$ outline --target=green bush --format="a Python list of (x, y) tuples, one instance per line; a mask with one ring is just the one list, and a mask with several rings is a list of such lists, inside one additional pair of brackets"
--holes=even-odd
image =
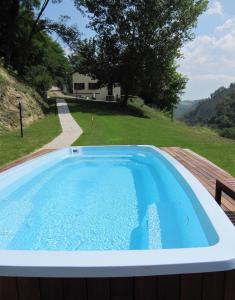
[(27, 81), (36, 89), (39, 94), (44, 95), (44, 94), (47, 90), (51, 88), (53, 81), (47, 70), (44, 66), (42, 66), (38, 65), (40, 66), (35, 66), (31, 68), (27, 75)]
[(235, 127), (230, 127), (232, 128), (225, 128), (219, 131), (220, 136), (232, 139), (235, 139)]

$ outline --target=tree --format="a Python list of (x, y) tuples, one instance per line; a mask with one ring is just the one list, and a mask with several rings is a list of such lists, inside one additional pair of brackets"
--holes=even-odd
[(2, 45), (0, 51), (1, 54), (5, 59), (6, 64), (10, 65), (14, 46), (16, 45), (16, 39), (18, 28), (18, 23), (21, 13), (24, 8), (31, 12), (35, 9), (38, 9), (40, 6), (40, 0), (1, 0), (0, 5), (0, 44)]
[(44, 18), (43, 15), (50, 1), (57, 4), (62, 0), (2, 0), (0, 3), (0, 57), (4, 57), (5, 66), (14, 70), (19, 75), (20, 79), (25, 80), (36, 88), (42, 95), (53, 83), (61, 87), (65, 84), (69, 83), (71, 70), (69, 62), (63, 50), (60, 45), (52, 40), (49, 34), (55, 32), (71, 49), (77, 49), (80, 39), (80, 35), (78, 29), (74, 26), (67, 26), (66, 21), (68, 17), (64, 16), (57, 22)]
[(63, 85), (69, 85), (71, 70), (69, 62), (67, 58), (64, 54), (64, 52), (60, 45), (51, 38), (48, 34), (39, 32), (35, 37), (32, 44), (32, 51), (29, 59), (32, 64), (25, 69), (25, 79), (33, 86), (42, 94), (50, 88), (52, 84), (57, 86), (63, 89)]
[(65, 22), (68, 17), (63, 17), (57, 22), (42, 17), (50, 1), (53, 3), (59, 3), (63, 0), (2, 0), (0, 4), (0, 54), (5, 60), (6, 65), (11, 66), (18, 71), (19, 74), (24, 75), (27, 68), (31, 63), (28, 59), (32, 53), (32, 49), (33, 41), (36, 35), (41, 32), (45, 32), (49, 33), (54, 32), (70, 47), (75, 48), (80, 39), (80, 34), (76, 26), (67, 26)]
[(76, 26), (67, 26), (65, 23), (68, 18), (67, 16), (63, 16), (57, 23), (53, 21), (48, 19), (42, 18), (43, 14), (47, 7), (50, 1), (55, 4), (60, 3), (64, 0), (47, 0), (43, 0), (38, 7), (38, 11), (37, 16), (28, 21), (28, 25), (30, 24), (28, 32), (25, 36), (25, 42), (21, 45), (21, 49), (18, 62), (17, 69), (20, 74), (24, 74), (24, 69), (27, 64), (28, 57), (30, 52), (31, 48), (32, 41), (34, 36), (39, 32), (45, 31), (50, 33), (54, 32), (70, 47), (74, 49), (80, 39), (80, 34)]
[[(123, 92), (125, 96), (122, 104), (126, 105), (129, 94), (133, 94), (141, 95), (146, 103), (153, 103), (161, 108), (170, 110), (177, 102), (186, 82), (185, 78), (177, 72), (176, 60), (180, 57), (180, 49), (185, 41), (192, 39), (191, 29), (195, 26), (199, 15), (206, 9), (207, 4), (207, 0), (183, 0), (179, 1), (173, 0), (151, 0), (147, 1), (143, 0), (122, 0), (118, 1), (112, 0), (75, 0), (75, 5), (80, 9), (89, 14), (90, 21), (89, 26), (96, 32), (95, 41), (95, 50), (92, 54), (93, 67), (89, 68), (89, 72), (103, 82), (107, 84), (111, 81), (120, 83)], [(109, 76), (104, 76), (108, 65), (108, 70)], [(104, 67), (103, 71), (99, 70)]]
[[(49, 34), (53, 31), (70, 47), (75, 49), (79, 43), (80, 35), (76, 27), (66, 25), (67, 16), (56, 22), (43, 18), (43, 13), (51, 0), (3, 0), (0, 3), (0, 56), (4, 58), (6, 67), (13, 69), (19, 76), (21, 80), (23, 79), (36, 88), (39, 93), (44, 94), (47, 89), (53, 84), (61, 87), (65, 84), (69, 85), (71, 71), (69, 62), (63, 50), (59, 44), (53, 41)], [(52, 0), (51, 1), (58, 4), (61, 0)]]

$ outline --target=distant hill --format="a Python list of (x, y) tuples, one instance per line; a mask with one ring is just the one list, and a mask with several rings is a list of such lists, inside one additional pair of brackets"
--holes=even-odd
[(174, 111), (174, 117), (179, 120), (185, 119), (184, 118), (184, 116), (194, 109), (195, 109), (197, 105), (198, 105), (201, 100), (191, 100), (193, 101), (187, 100), (183, 100), (185, 101), (181, 101), (177, 106)]
[(17, 96), (21, 96), (22, 100), (23, 110), (23, 118), (24, 124), (28, 124), (44, 116), (44, 112), (47, 110), (48, 106), (43, 100), (39, 94), (32, 88), (25, 84), (19, 81), (7, 71), (2, 67), (0, 65), (0, 134), (8, 130), (11, 130), (19, 126), (19, 120), (18, 101)]
[(212, 94), (210, 98), (200, 101), (196, 107), (188, 113), (186, 114), (184, 118), (188, 123), (193, 124), (200, 124), (204, 125), (205, 124), (209, 125), (213, 127), (222, 128), (227, 128), (235, 126), (235, 82), (228, 88), (221, 87)]
[(235, 131), (235, 83), (232, 83), (228, 88), (222, 87), (218, 89), (212, 94), (211, 94), (210, 98), (200, 101), (195, 107), (183, 116), (183, 119), (188, 123), (193, 125), (198, 124), (203, 125), (207, 125), (213, 128), (221, 130), (221, 134), (224, 136), (230, 137), (231, 133)]

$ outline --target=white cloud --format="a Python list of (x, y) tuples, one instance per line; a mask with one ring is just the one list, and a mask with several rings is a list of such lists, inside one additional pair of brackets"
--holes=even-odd
[(235, 51), (235, 34), (231, 33), (226, 34), (224, 37), (220, 38), (217, 42), (216, 40), (216, 44), (219, 48), (227, 50)]
[(214, 1), (210, 4), (208, 9), (207, 12), (208, 15), (223, 15), (223, 8), (220, 2), (221, 1), (216, 0)]
[(180, 66), (179, 70), (189, 78), (189, 80), (184, 98), (190, 99), (194, 99), (206, 97), (216, 89), (221, 86), (226, 86), (235, 81), (235, 26), (231, 25), (235, 22), (235, 17), (224, 22), (219, 28), (217, 27), (214, 33), (215, 34), (198, 36), (195, 40), (185, 45), (182, 51), (184, 58), (180, 62)]
[(216, 27), (216, 31), (221, 32), (235, 28), (235, 16), (225, 21), (225, 23), (223, 25), (219, 26)]

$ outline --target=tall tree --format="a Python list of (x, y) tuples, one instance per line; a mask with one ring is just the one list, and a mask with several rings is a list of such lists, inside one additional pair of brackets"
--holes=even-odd
[[(151, 0), (147, 1), (143, 0), (122, 0), (118, 1), (112, 0), (74, 0), (77, 7), (88, 13), (90, 20), (89, 26), (96, 32), (96, 50), (93, 54), (93, 68), (88, 71), (99, 79), (107, 84), (112, 80), (120, 83), (125, 96), (123, 104), (127, 103), (128, 95), (133, 93), (142, 96), (147, 103), (153, 102), (161, 108), (171, 110), (175, 103), (179, 100), (179, 96), (185, 85), (186, 81), (184, 77), (177, 72), (176, 60), (180, 57), (180, 49), (184, 42), (194, 38), (190, 31), (196, 24), (198, 16), (206, 9), (207, 4), (207, 0)], [(105, 72), (108, 64), (109, 73), (108, 80), (100, 69), (103, 67)]]
[(75, 47), (79, 41), (80, 35), (76, 26), (68, 26), (64, 21), (68, 19), (65, 16), (56, 22), (43, 17), (43, 15), (49, 3), (59, 3), (63, 0), (0, 0), (0, 54), (5, 60), (5, 64), (11, 66), (18, 71), (21, 75), (24, 75), (25, 71), (30, 63), (28, 60), (32, 53), (33, 40), (38, 33), (43, 32), (54, 32), (66, 43), (71, 47)]
[(33, 11), (34, 9), (38, 9), (40, 6), (40, 0), (1, 0), (0, 5), (0, 41), (1, 47), (0, 52), (5, 59), (6, 64), (10, 65), (14, 47), (16, 43), (16, 39), (18, 28), (18, 24), (22, 8), (26, 8), (29, 11)]
[(44, 13), (50, 2), (57, 4), (62, 2), (64, 0), (45, 0), (41, 1), (39, 0), (39, 5), (37, 5), (37, 11), (36, 16), (32, 19), (31, 23), (27, 22), (29, 27), (28, 32), (25, 37), (25, 42), (21, 46), (21, 50), (20, 54), (17, 68), (20, 74), (24, 74), (24, 69), (27, 64), (28, 57), (30, 52), (33, 38), (38, 32), (46, 31), (49, 32), (54, 32), (66, 43), (71, 47), (78, 43), (80, 39), (80, 34), (76, 26), (68, 26), (64, 23), (68, 18), (67, 16), (63, 16), (59, 21), (55, 22), (46, 18), (42, 18)]
[(0, 57), (4, 59), (6, 66), (18, 72), (21, 78), (25, 80), (36, 88), (42, 95), (49, 88), (51, 84), (55, 84), (61, 87), (68, 82), (71, 70), (68, 60), (61, 46), (50, 38), (49, 33), (54, 32), (70, 47), (75, 49), (79, 43), (80, 38), (80, 34), (75, 26), (69, 26), (64, 22), (68, 19), (65, 16), (57, 22), (44, 18), (43, 15), (50, 1), (54, 3), (58, 3), (62, 0), (2, 0), (0, 3)]

